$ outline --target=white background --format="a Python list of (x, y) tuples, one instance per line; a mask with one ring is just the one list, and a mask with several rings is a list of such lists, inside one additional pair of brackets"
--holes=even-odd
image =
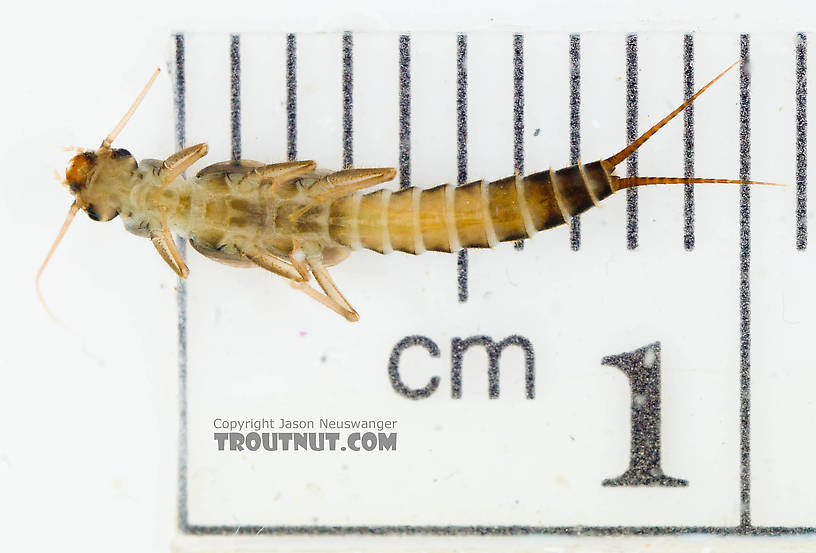
[[(481, 30), (531, 31), (782, 30), (792, 35), (814, 16), (812, 6), (742, 2), (729, 5), (702, 2), (668, 8), (652, 3), (629, 2), (605, 8), (599, 2), (558, 6), (524, 3), (450, 5), (440, 11), (423, 2), (391, 7), (376, 3), (319, 4), (294, 11), (292, 4), (169, 5), (159, 2), (127, 6), (92, 3), (49, 6), (21, 5), (8, 14), (2, 36), (4, 65), (3, 154), (7, 170), (0, 206), (7, 247), (3, 293), (0, 407), (0, 496), (4, 549), (32, 550), (167, 550), (174, 534), (176, 450), (175, 280), (147, 243), (128, 236), (118, 224), (101, 226), (79, 216), (43, 280), (44, 293), (65, 327), (53, 324), (33, 294), (33, 275), (66, 212), (70, 200), (51, 174), (62, 170), (69, 155), (59, 150), (66, 145), (95, 147), (120, 116), (153, 67), (167, 63), (172, 31), (354, 31)], [(812, 334), (807, 288), (810, 254), (792, 257), (792, 187), (780, 201), (754, 202), (754, 249), (754, 409), (770, 416), (754, 422), (754, 507), (756, 523), (805, 523), (814, 519), (806, 510), (763, 510), (762, 505), (782, 505), (791, 473), (809, 470), (807, 440), (798, 441), (803, 417), (813, 417), (806, 379), (789, 377), (809, 368), (798, 341)], [(775, 135), (792, 142), (791, 94), (779, 101), (784, 81), (766, 90), (754, 84), (754, 175), (793, 183), (791, 143), (775, 143)], [(173, 150), (172, 85), (166, 73), (118, 142), (139, 157), (159, 157)], [(376, 258), (372, 254), (355, 267), (336, 271), (365, 317), (374, 322), (378, 302), (399, 301), (386, 272), (373, 279), (365, 267), (422, 273), (439, 263), (452, 273), (452, 260)], [(698, 173), (736, 174), (736, 146), (716, 137), (722, 131), (730, 142), (736, 133), (721, 126), (702, 136), (703, 103), (698, 110)], [(586, 367), (619, 391), (602, 390), (603, 398), (618, 397), (618, 411), (625, 414), (625, 387), (612, 369), (598, 370), (598, 356), (641, 346), (659, 331), (649, 327), (641, 339), (636, 329), (627, 344), (615, 339), (586, 352)], [(240, 281), (267, 292), (264, 302), (295, 301), (275, 295), (267, 278), (239, 272), (235, 275), (194, 263), (194, 276), (210, 270), (225, 277), (213, 293), (222, 298), (246, 288)], [(721, 267), (726, 278), (735, 279), (735, 210), (719, 229), (716, 212), (710, 215), (710, 234), (728, 256)], [(559, 421), (558, 380), (547, 380), (544, 355), (540, 355), (538, 403), (552, 421)], [(643, 95), (648, 72), (641, 79), (641, 128), (671, 105), (657, 81), (654, 95)], [(591, 142), (589, 121), (606, 115), (587, 104), (582, 114), (587, 157), (607, 154), (608, 142)], [(701, 378), (712, 376), (702, 363), (690, 364), (664, 342), (664, 367), (681, 367)], [(453, 167), (419, 167), (420, 150), (414, 152), (415, 179), (450, 180)], [(736, 356), (736, 317), (723, 344), (704, 346), (698, 354)], [(641, 173), (681, 171), (680, 163), (671, 166), (642, 154)], [(472, 269), (504, 273), (503, 266), (486, 256), (472, 256)], [(677, 264), (690, 273), (703, 274), (679, 251), (669, 255), (664, 271)], [(307, 320), (335, 326), (343, 333), (363, 331), (317, 312)], [(295, 326), (269, 318), (269, 333), (282, 342)], [(722, 59), (698, 59), (697, 81), (722, 66)], [(642, 214), (642, 248), (658, 248), (648, 241), (663, 234), (645, 231), (649, 223)], [(622, 225), (621, 199), (601, 217)], [(778, 77), (789, 79), (794, 56), (787, 49)], [(737, 388), (734, 381), (708, 384), (705, 389), (730, 393)], [(672, 409), (685, 408), (664, 397), (664, 424), (671, 424)], [(715, 416), (732, 416), (737, 402), (733, 394)], [(711, 93), (736, 98), (733, 79)], [(654, 224), (678, 227), (677, 209)], [(630, 275), (639, 260), (625, 258), (619, 277)], [(497, 294), (509, 293), (504, 274), (494, 276)], [(447, 354), (450, 336), (428, 330)], [(523, 291), (533, 284), (531, 275), (514, 275)], [(721, 298), (726, 313), (736, 314), (735, 298)], [(565, 232), (538, 242), (565, 245)], [(677, 127), (658, 140), (679, 144)], [(615, 136), (623, 126), (622, 109), (612, 123)], [(487, 144), (471, 144), (471, 164), (477, 154)], [(679, 303), (681, 299), (664, 293), (655, 299)], [(500, 338), (506, 329), (495, 327), (483, 330)], [(588, 58), (582, 72), (589, 83), (592, 67)], [(798, 454), (778, 455), (784, 447), (799, 448)], [(491, 173), (491, 168), (470, 165), (471, 172)], [(544, 345), (554, 338), (541, 334), (534, 343)], [(552, 151), (549, 159), (564, 159), (566, 151)], [(536, 167), (528, 145), (527, 168)], [(641, 44), (641, 64), (651, 59)], [(467, 390), (463, 402), (479, 403)], [(583, 263), (558, 250), (570, 264)], [(730, 193), (719, 189), (706, 192), (716, 196)], [(514, 251), (496, 255), (516, 260)], [(681, 315), (690, 305), (675, 305)], [(735, 294), (731, 282), (722, 290)], [(473, 137), (480, 123), (472, 120)], [(463, 337), (482, 330), (463, 330)], [(615, 405), (598, 406), (611, 413)]]

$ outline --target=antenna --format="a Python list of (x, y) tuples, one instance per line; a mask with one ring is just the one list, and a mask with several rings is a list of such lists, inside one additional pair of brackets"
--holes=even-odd
[(71, 204), (69, 212), (56, 238), (48, 252), (46, 257), (38, 271), (35, 278), (35, 286), (38, 297), (45, 309), (54, 320), (57, 320), (48, 307), (42, 295), (40, 287), (40, 279), (47, 265), (62, 239), (79, 209), (79, 207), (76, 201)]
[(147, 83), (129, 109), (119, 122), (102, 142), (100, 148), (101, 150), (109, 149), (112, 143), (130, 119), (142, 101), (157, 78), (160, 72), (160, 68), (157, 68), (149, 79)]

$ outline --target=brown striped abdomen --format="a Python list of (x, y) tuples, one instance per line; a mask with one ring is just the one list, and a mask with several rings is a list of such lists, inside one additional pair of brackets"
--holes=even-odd
[(384, 253), (396, 250), (418, 254), (427, 250), (449, 252), (472, 247), (494, 247), (497, 243), (530, 237), (533, 233), (567, 223), (570, 218), (587, 210), (614, 192), (613, 182), (617, 179), (599, 161), (586, 165), (576, 165), (555, 171), (544, 171), (526, 176), (509, 177), (492, 182), (478, 181), (459, 186), (442, 185), (429, 189), (408, 188), (395, 192), (380, 190), (364, 195), (345, 196), (333, 202), (329, 209), (329, 231), (331, 239), (347, 247), (369, 249)]

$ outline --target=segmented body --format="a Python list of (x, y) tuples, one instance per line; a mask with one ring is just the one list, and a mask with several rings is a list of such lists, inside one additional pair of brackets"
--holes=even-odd
[(231, 265), (254, 266), (243, 254), (250, 246), (261, 248), (283, 258), (289, 257), (296, 242), (318, 244), (328, 265), (342, 256), (342, 250), (364, 248), (387, 254), (395, 250), (416, 254), (428, 251), (453, 252), (466, 247), (492, 247), (503, 241), (511, 241), (532, 236), (536, 232), (565, 223), (613, 193), (615, 180), (599, 162), (521, 176), (512, 176), (492, 182), (478, 181), (460, 186), (442, 185), (430, 189), (406, 188), (395, 192), (385, 189), (366, 194), (354, 193), (315, 206), (310, 190), (312, 185), (330, 172), (317, 172), (276, 184), (266, 182), (253, 171), (264, 164), (252, 161), (224, 162), (207, 167), (192, 178), (178, 177), (155, 196), (161, 185), (158, 175), (162, 163), (157, 160), (144, 160), (136, 168), (129, 181), (120, 179), (119, 211), (127, 230), (142, 236), (161, 229), (163, 211), (171, 231), (187, 239), (201, 254)]
[[(201, 254), (230, 265), (257, 266), (289, 280), (296, 287), (353, 322), (359, 317), (334, 283), (326, 268), (344, 259), (352, 249), (364, 248), (387, 254), (395, 250), (416, 254), (428, 251), (453, 252), (463, 248), (492, 247), (501, 242), (517, 240), (565, 223), (622, 188), (665, 183), (763, 183), (724, 179), (657, 177), (616, 177), (613, 170), (730, 69), (736, 62), (616, 155), (588, 164), (504, 178), (493, 182), (479, 181), (459, 186), (443, 185), (428, 189), (408, 188), (397, 191), (383, 189), (364, 194), (362, 190), (393, 179), (397, 172), (391, 168), (318, 171), (313, 161), (296, 161), (267, 165), (251, 161), (221, 162), (203, 169), (193, 178), (184, 178), (183, 172), (208, 153), (206, 143), (183, 149), (164, 160), (145, 160), (139, 163), (125, 150), (111, 149), (111, 144), (135, 110), (158, 74), (158, 69), (124, 117), (95, 152), (83, 152), (72, 158), (65, 180), (75, 198), (65, 223), (38, 273), (38, 278), (78, 209), (85, 209), (93, 220), (108, 221), (121, 214), (127, 230), (150, 239), (163, 259), (181, 278), (187, 278), (188, 268), (170, 233), (186, 238)], [(313, 275), (323, 294), (306, 284)]]
[(617, 177), (611, 176), (600, 161), (585, 166), (577, 165), (554, 171), (544, 171), (525, 176), (511, 176), (492, 182), (478, 181), (459, 186), (441, 185), (430, 189), (406, 188), (396, 192), (381, 190), (364, 195), (358, 194), (337, 199), (328, 208), (328, 235), (334, 243), (354, 249), (363, 248), (385, 253), (397, 250), (418, 255), (426, 251), (454, 252), (462, 248), (494, 247), (500, 242), (529, 237), (535, 233), (568, 222), (570, 218), (585, 211), (613, 192)]
[(290, 257), (295, 239), (316, 244), (325, 250), (328, 264), (341, 254), (332, 250), (341, 245), (333, 243), (328, 232), (327, 209), (307, 213), (295, 220), (290, 216), (310, 203), (308, 192), (312, 184), (328, 172), (316, 172), (281, 183), (266, 182), (253, 171), (265, 164), (248, 160), (218, 163), (204, 168), (193, 178), (178, 177), (155, 196), (162, 187), (158, 174), (161, 167), (161, 160), (143, 160), (120, 192), (120, 214), (127, 230), (142, 237), (162, 229), (163, 211), (170, 230), (189, 241), (200, 253), (223, 263), (235, 266), (256, 266), (244, 254), (251, 246), (260, 248), (280, 257)]

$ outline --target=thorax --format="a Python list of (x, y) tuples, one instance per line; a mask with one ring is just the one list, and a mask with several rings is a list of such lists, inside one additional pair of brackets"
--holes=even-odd
[(161, 230), (163, 217), (171, 231), (207, 247), (229, 252), (237, 243), (259, 243), (279, 254), (291, 252), (292, 239), (298, 237), (325, 242), (329, 242), (324, 210), (319, 210), (296, 223), (289, 217), (307, 204), (308, 200), (305, 190), (320, 174), (311, 175), (275, 187), (254, 177), (252, 171), (260, 163), (248, 161), (218, 163), (202, 169), (194, 178), (178, 177), (163, 189), (157, 173), (162, 162), (156, 160), (143, 160), (132, 176), (130, 191), (123, 197), (121, 215), (128, 231), (144, 236), (153, 230)]

